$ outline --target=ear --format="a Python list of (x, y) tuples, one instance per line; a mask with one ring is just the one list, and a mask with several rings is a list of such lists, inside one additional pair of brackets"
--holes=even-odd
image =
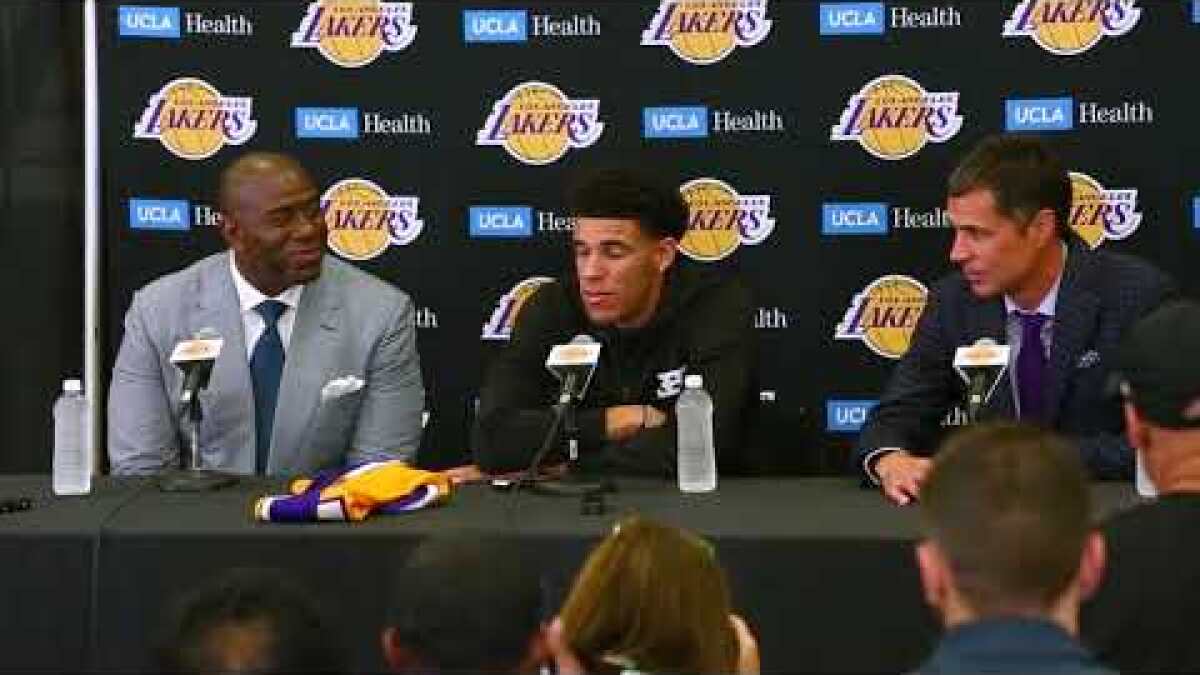
[(939, 549), (933, 542), (927, 540), (921, 542), (916, 546), (915, 553), (925, 601), (931, 607), (938, 610), (942, 609), (945, 603), (949, 583), (948, 572)]
[(1127, 399), (1123, 404), (1123, 410), (1126, 427), (1126, 436), (1128, 441), (1132, 447), (1141, 451), (1144, 453), (1149, 445), (1149, 430), (1146, 424), (1142, 420), (1135, 407)]
[(1058, 231), (1055, 214), (1053, 210), (1046, 208), (1038, 210), (1029, 226), (1035, 229), (1035, 233), (1038, 238), (1038, 242), (1042, 244), (1051, 243), (1058, 238)]
[(673, 263), (677, 254), (678, 240), (672, 237), (664, 237), (659, 239), (655, 246), (655, 263), (660, 273), (665, 273)]
[(218, 213), (217, 223), (217, 227), (223, 239), (230, 248), (233, 248), (235, 242), (239, 231), (239, 225), (233, 215), (222, 211)]
[(1103, 580), (1106, 563), (1106, 545), (1103, 535), (1098, 531), (1091, 531), (1085, 540), (1080, 562), (1078, 578), (1081, 599), (1087, 599), (1097, 590)]

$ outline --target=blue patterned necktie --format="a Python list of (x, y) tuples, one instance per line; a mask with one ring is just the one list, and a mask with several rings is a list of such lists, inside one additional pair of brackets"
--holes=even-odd
[(1044, 395), (1045, 389), (1045, 374), (1047, 363), (1042, 337), (1043, 326), (1049, 317), (1043, 314), (1015, 311), (1021, 322), (1022, 334), (1016, 367), (1021, 420), (1033, 423), (1046, 422), (1046, 415)]
[(285, 355), (277, 324), (279, 319), (287, 309), (287, 305), (276, 300), (266, 300), (253, 308), (264, 318), (265, 328), (255, 345), (250, 361), (250, 368), (253, 387), (256, 427), (256, 455), (255, 470), (259, 475), (266, 472), (279, 387)]

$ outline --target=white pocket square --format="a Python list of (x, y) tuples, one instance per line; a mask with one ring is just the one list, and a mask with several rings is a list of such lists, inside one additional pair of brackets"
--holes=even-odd
[(349, 375), (331, 380), (324, 385), (321, 392), (321, 400), (323, 403), (358, 391), (364, 386), (365, 381), (353, 375)]
[(1100, 355), (1098, 351), (1094, 350), (1090, 350), (1080, 355), (1077, 361), (1076, 368), (1083, 369), (1092, 367), (1099, 363), (1100, 359)]

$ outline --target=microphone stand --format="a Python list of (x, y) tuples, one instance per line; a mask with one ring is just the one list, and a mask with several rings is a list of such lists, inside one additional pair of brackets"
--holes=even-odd
[(973, 425), (979, 421), (979, 417), (984, 401), (985, 396), (986, 378), (984, 373), (976, 373), (971, 379), (967, 397), (967, 414), (968, 424)]
[(235, 484), (237, 480), (236, 476), (227, 473), (202, 469), (201, 464), (201, 456), (199, 442), (199, 430), (203, 415), (197, 388), (186, 389), (181, 397), (186, 419), (184, 442), (181, 447), (186, 455), (186, 467), (182, 467), (184, 458), (180, 458), (180, 467), (158, 477), (157, 484), (160, 490), (166, 492), (195, 492), (216, 490)]
[[(565, 388), (558, 401), (552, 408), (554, 413), (551, 424), (541, 446), (535, 455), (525, 475), (519, 482), (518, 487), (528, 487), (536, 493), (558, 496), (580, 496), (587, 502), (602, 493), (611, 490), (611, 486), (602, 481), (586, 480), (581, 477), (578, 470), (578, 428), (575, 422), (574, 405), (576, 401), (569, 388)], [(539, 467), (554, 446), (559, 429), (565, 425), (567, 452), (566, 472), (562, 478), (554, 479), (538, 479), (536, 475)]]

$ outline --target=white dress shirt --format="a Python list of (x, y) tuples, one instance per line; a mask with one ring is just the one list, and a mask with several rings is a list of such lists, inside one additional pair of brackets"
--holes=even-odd
[(234, 253), (229, 256), (232, 277), (238, 297), (245, 338), (245, 347), (248, 361), (250, 360), (254, 347), (266, 328), (265, 320), (254, 308), (270, 298), (288, 306), (277, 321), (277, 329), (286, 355), (295, 321), (296, 309), (303, 291), (303, 285), (294, 285), (272, 298), (265, 295), (247, 281), (241, 274), (234, 261)]

